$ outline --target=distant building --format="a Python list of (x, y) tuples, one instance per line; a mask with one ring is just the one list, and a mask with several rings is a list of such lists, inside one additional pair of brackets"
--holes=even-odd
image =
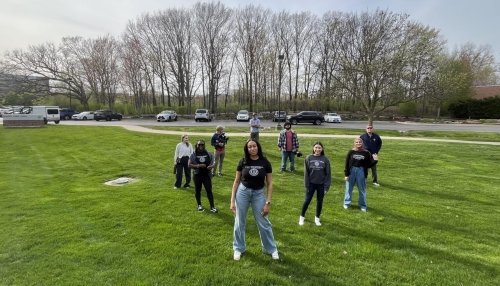
[(49, 80), (45, 78), (32, 76), (24, 76), (8, 74), (0, 74), (0, 99), (11, 93), (33, 92), (40, 93), (48, 93), (49, 89)]
[(473, 96), (471, 96), (475, 99), (482, 99), (496, 96), (500, 96), (500, 85), (493, 85), (489, 86), (477, 86), (473, 87)]

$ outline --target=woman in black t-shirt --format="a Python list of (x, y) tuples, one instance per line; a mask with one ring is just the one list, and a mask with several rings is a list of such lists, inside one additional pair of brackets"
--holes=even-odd
[(359, 193), (358, 206), (363, 212), (367, 212), (366, 187), (366, 180), (368, 172), (367, 169), (376, 164), (378, 159), (377, 154), (372, 155), (369, 151), (364, 148), (362, 139), (358, 137), (354, 141), (352, 149), (348, 151), (346, 158), (344, 172), (346, 185), (343, 208), (347, 210), (350, 206), (352, 201), (352, 192), (355, 184), (357, 185)]
[[(252, 212), (258, 227), (264, 253), (271, 254), (273, 259), (279, 259), (279, 256), (274, 238), (271, 224), (268, 218), (269, 211), (272, 198), (272, 167), (269, 161), (263, 155), (262, 148), (258, 141), (251, 139), (246, 142), (244, 149), (245, 157), (241, 159), (238, 165), (232, 190), (230, 207), (235, 215), (234, 232), (233, 240), (234, 260), (240, 260), (241, 255), (245, 252), (246, 248), (245, 238), (246, 222), (246, 218), (249, 207), (252, 207)], [(267, 197), (264, 191), (267, 184)]]

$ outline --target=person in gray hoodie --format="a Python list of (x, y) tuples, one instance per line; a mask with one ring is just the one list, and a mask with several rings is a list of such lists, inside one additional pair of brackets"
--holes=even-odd
[(320, 217), (322, 209), (324, 196), (330, 188), (331, 182), (331, 172), (330, 161), (325, 155), (323, 146), (321, 142), (317, 142), (313, 144), (312, 154), (308, 155), (305, 160), (304, 167), (305, 200), (304, 201), (299, 219), (299, 225), (303, 225), (305, 221), (305, 216), (306, 212), (315, 192), (317, 197), (315, 223), (317, 226), (321, 226)]

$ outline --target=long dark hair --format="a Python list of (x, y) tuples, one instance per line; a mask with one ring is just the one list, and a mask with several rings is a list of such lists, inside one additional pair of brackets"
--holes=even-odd
[(259, 142), (253, 139), (248, 139), (244, 146), (244, 152), (245, 156), (243, 159), (243, 164), (246, 164), (249, 159), (250, 161), (250, 154), (248, 150), (248, 146), (249, 142), (253, 142), (252, 141), (256, 143), (258, 149), (258, 153), (256, 154), (260, 157), (258, 158), (264, 158), (262, 148)]
[(312, 146), (312, 154), (314, 154), (314, 146), (316, 145), (320, 145), (322, 148), (321, 154), (320, 155), (324, 156), (325, 152), (324, 154), (324, 147), (323, 145), (320, 141), (316, 141)]

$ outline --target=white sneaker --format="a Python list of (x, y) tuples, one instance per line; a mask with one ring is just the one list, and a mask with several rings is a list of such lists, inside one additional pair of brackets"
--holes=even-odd
[(275, 260), (279, 260), (279, 256), (278, 251), (276, 251), (272, 253), (272, 259)]
[(321, 226), (322, 225), (320, 221), (320, 218), (319, 217), (315, 217), (315, 222), (316, 226)]
[(367, 209), (365, 208), (361, 208), (362, 213), (363, 212), (367, 212)]
[(241, 257), (241, 252), (235, 250), (234, 253), (234, 254), (233, 256), (234, 260), (239, 261)]
[(302, 226), (303, 224), (304, 226), (305, 217), (301, 216), (300, 215), (298, 224)]
[(349, 206), (344, 204), (343, 207), (345, 209), (349, 209)]
[(379, 183), (375, 182), (373, 184), (375, 187), (379, 187), (381, 185)]

